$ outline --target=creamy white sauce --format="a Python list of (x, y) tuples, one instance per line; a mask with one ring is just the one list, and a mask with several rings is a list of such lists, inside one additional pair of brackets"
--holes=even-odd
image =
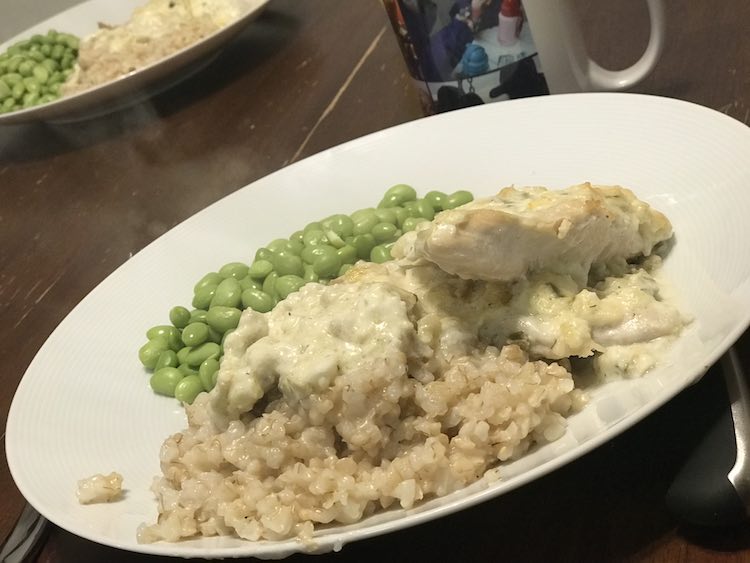
[(223, 425), (224, 415), (231, 417), (249, 410), (275, 385), (288, 401), (296, 401), (313, 393), (325, 390), (340, 373), (354, 371), (380, 360), (411, 354), (417, 341), (415, 326), (409, 316), (410, 298), (392, 286), (381, 283), (332, 285), (309, 284), (277, 305), (272, 311), (263, 315), (250, 310), (244, 312), (238, 327), (225, 341), (225, 351), (212, 404), (218, 423)]

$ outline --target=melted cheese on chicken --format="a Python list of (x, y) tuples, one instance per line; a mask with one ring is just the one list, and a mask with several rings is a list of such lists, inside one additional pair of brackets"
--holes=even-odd
[(435, 263), (443, 270), (466, 279), (514, 281), (534, 272), (555, 272), (571, 275), (583, 288), (592, 264), (624, 263), (628, 259), (639, 255), (648, 256), (656, 244), (669, 238), (673, 231), (665, 216), (636, 198), (631, 191), (620, 187), (594, 186), (587, 183), (556, 191), (538, 187), (518, 189), (511, 187), (502, 190), (492, 198), (481, 199), (455, 209), (442, 212), (430, 223), (425, 223), (414, 232), (402, 238), (393, 248), (393, 256), (414, 262), (423, 259)]
[[(420, 338), (436, 350), (435, 361), (448, 365), (453, 358), (463, 356), (479, 344), (501, 346), (510, 342), (518, 344), (534, 357), (555, 360), (573, 357), (587, 357), (607, 351), (612, 346), (620, 346), (620, 359), (596, 363), (603, 376), (624, 375), (640, 375), (652, 366), (654, 362), (646, 362), (639, 374), (637, 367), (623, 359), (629, 349), (632, 356), (644, 350), (637, 346), (662, 337), (670, 337), (679, 333), (686, 321), (676, 307), (662, 299), (657, 282), (649, 272), (639, 267), (631, 267), (630, 272), (620, 277), (610, 277), (590, 288), (581, 289), (570, 275), (540, 273), (516, 282), (487, 282), (463, 279), (450, 275), (431, 264), (411, 265), (396, 261), (380, 265), (361, 263), (348, 271), (341, 281), (351, 283), (376, 282), (391, 284), (416, 296)], [(627, 364), (628, 370), (620, 369)]]

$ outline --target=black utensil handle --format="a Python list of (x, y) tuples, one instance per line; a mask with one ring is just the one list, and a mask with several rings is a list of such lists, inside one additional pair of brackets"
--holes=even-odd
[(749, 502), (748, 487), (749, 471), (746, 458), (750, 426), (748, 419), (750, 395), (735, 351), (731, 348), (722, 360), (722, 366), (730, 399), (725, 411), (678, 474), (666, 495), (667, 506), (678, 518), (692, 525), (720, 527), (740, 524), (747, 519)]

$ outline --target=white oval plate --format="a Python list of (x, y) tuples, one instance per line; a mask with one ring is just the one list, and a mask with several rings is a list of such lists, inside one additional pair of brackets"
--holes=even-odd
[[(420, 120), (379, 132), (331, 149), (272, 174), (215, 203), (162, 236), (109, 276), (74, 309), (48, 339), (29, 367), (15, 395), (9, 415), (6, 438), (9, 465), (19, 489), (34, 507), (56, 524), (87, 539), (128, 550), (186, 557), (282, 557), (303, 548), (295, 541), (252, 543), (228, 537), (142, 545), (136, 542), (136, 526), (156, 519), (156, 503), (148, 487), (159, 470), (158, 453), (162, 439), (186, 426), (185, 416), (175, 401), (152, 394), (136, 357), (147, 327), (165, 322), (170, 306), (190, 303), (193, 281), (226, 262), (249, 259), (256, 248), (333, 212), (347, 212), (376, 203), (387, 186), (401, 182), (413, 184), (420, 192), (466, 188), (487, 195), (508, 184), (562, 187), (583, 181), (626, 185), (671, 218), (678, 242), (665, 262), (665, 272), (694, 321), (659, 368), (640, 379), (612, 382), (593, 390), (591, 404), (570, 419), (565, 437), (502, 467), (501, 480), (489, 485), (482, 483), (410, 510), (391, 510), (353, 525), (325, 529), (316, 536), (320, 552), (338, 548), (349, 542), (411, 526), (493, 498), (543, 475), (580, 456), (628, 428), (700, 377), (750, 323), (750, 254), (747, 249), (750, 202), (750, 130), (734, 120), (703, 107), (663, 98), (621, 94), (587, 94), (544, 97), (497, 103)], [(122, 472), (127, 495), (122, 501), (107, 505), (80, 506), (75, 495), (77, 480), (96, 472)]]
[[(121, 77), (85, 91), (44, 104), (9, 113), (0, 114), (0, 125), (50, 120), (80, 119), (108, 111), (108, 105), (129, 95), (141, 93), (150, 86), (183, 71), (219, 50), (251, 21), (257, 17), (269, 0), (238, 0), (242, 14), (237, 20), (195, 43), (178, 51), (167, 57)], [(100, 22), (111, 24), (121, 24), (127, 21), (135, 8), (144, 4), (146, 0), (87, 0), (32, 27), (5, 42), (0, 44), (0, 53), (16, 42), (28, 38), (35, 34), (45, 34), (49, 29), (70, 33), (82, 38), (96, 31)]]

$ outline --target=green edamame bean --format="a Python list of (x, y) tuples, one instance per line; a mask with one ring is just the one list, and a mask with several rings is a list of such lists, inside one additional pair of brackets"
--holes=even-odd
[(51, 53), (52, 47), (53, 46), (49, 44), (45, 44), (40, 47), (40, 51), (45, 57), (49, 57)]
[(262, 283), (253, 279), (247, 275), (246, 277), (238, 281), (243, 292), (244, 291), (251, 288), (260, 289), (262, 288)]
[(432, 206), (435, 211), (441, 211), (447, 208), (445, 206), (447, 201), (448, 195), (441, 191), (433, 190), (424, 195), (424, 200), (426, 201)]
[(391, 208), (380, 208), (375, 210), (376, 215), (380, 222), (395, 224), (397, 219), (395, 209)]
[(29, 92), (24, 95), (22, 102), (24, 108), (32, 106), (37, 104), (39, 100), (39, 96), (38, 92)]
[(285, 239), (276, 239), (268, 244), (267, 248), (275, 253), (281, 252), (283, 251), (292, 252), (292, 246), (289, 240)]
[(409, 211), (403, 207), (394, 208), (396, 215), (396, 225), (400, 228), (402, 228), (404, 222), (410, 215)]
[(195, 309), (190, 312), (190, 317), (189, 322), (205, 322), (207, 313), (206, 309)]
[(343, 276), (352, 266), (352, 264), (342, 264), (341, 268), (340, 268), (338, 273), (338, 277)]
[(149, 340), (140, 348), (138, 353), (139, 359), (144, 366), (149, 369), (153, 369), (157, 362), (161, 353), (169, 349), (169, 344), (166, 338), (161, 336)]
[(271, 261), (264, 259), (256, 259), (250, 267), (248, 271), (248, 275), (252, 278), (259, 279), (263, 279), (269, 274), (273, 271), (273, 264)]
[(147, 339), (151, 340), (160, 337), (166, 339), (167, 342), (170, 349), (177, 351), (185, 345), (182, 342), (179, 330), (172, 326), (168, 325), (158, 325), (149, 329), (146, 333)]
[(314, 271), (320, 278), (331, 278), (336, 276), (338, 271), (341, 266), (342, 262), (341, 258), (336, 251), (332, 254), (326, 254), (318, 256), (315, 260), (312, 265)]
[(221, 352), (220, 345), (213, 342), (205, 342), (199, 346), (193, 347), (187, 355), (185, 363), (191, 366), (198, 366), (207, 359), (211, 357), (218, 358)]
[(164, 367), (177, 367), (179, 363), (176, 352), (172, 350), (166, 350), (160, 354), (154, 368), (155, 372)]
[(327, 229), (332, 231), (340, 237), (345, 237), (353, 234), (353, 228), (354, 224), (351, 218), (343, 214), (332, 215), (328, 223)]
[(376, 209), (371, 207), (367, 207), (369, 208), (364, 208), (354, 211), (350, 216), (353, 222), (355, 223), (369, 216), (375, 215)]
[(15, 99), (13, 97), (9, 97), (3, 102), (2, 107), (4, 110), (8, 111), (15, 107), (16, 103)]
[(290, 241), (294, 243), (298, 243), (299, 245), (303, 245), (303, 234), (304, 234), (302, 230), (298, 230), (293, 233), (289, 238)]
[(44, 60), (45, 56), (40, 47), (29, 51), (27, 54), (30, 60), (36, 63), (40, 63)]
[(224, 279), (217, 287), (214, 295), (210, 302), (210, 307), (220, 306), (235, 307), (239, 307), (241, 303), (241, 297), (242, 289), (237, 279), (231, 278)]
[[(41, 64), (49, 73), (49, 81), (52, 82), (56, 78), (54, 75), (59, 69), (59, 65), (54, 59), (50, 58), (46, 58)], [(60, 77), (62, 75), (57, 75)]]
[(405, 232), (414, 230), (419, 223), (428, 222), (428, 220), (423, 217), (409, 217), (404, 221), (403, 230)]
[(202, 363), (199, 368), (198, 373), (200, 379), (204, 390), (208, 392), (214, 387), (215, 383), (213, 379), (214, 374), (219, 370), (219, 361), (213, 358), (209, 358)]
[(22, 99), (26, 91), (23, 82), (19, 82), (12, 86), (12, 93), (13, 97), (18, 101)]
[(25, 61), (24, 57), (18, 56), (14, 56), (9, 59), (7, 66), (9, 73), (18, 73), (18, 69), (21, 63)]
[(195, 293), (204, 288), (210, 286), (217, 286), (224, 278), (217, 272), (209, 272), (200, 279), (194, 286), (193, 291)]
[(33, 67), (33, 77), (41, 84), (45, 84), (49, 79), (49, 72), (43, 64), (39, 64)]
[(265, 313), (271, 310), (274, 306), (274, 299), (272, 296), (261, 290), (249, 289), (242, 293), (242, 302), (244, 307), (248, 308), (248, 307), (260, 313)]
[(392, 259), (389, 247), (388, 249), (385, 245), (378, 245), (373, 247), (370, 254), (370, 261), (376, 263), (383, 263)]
[(52, 47), (52, 49), (50, 55), (52, 58), (58, 61), (63, 57), (64, 52), (64, 48), (61, 44), (57, 44)]
[(198, 375), (188, 375), (178, 382), (174, 390), (174, 397), (180, 401), (187, 404), (192, 404), (198, 394), (204, 391), (202, 383)]
[(368, 233), (354, 237), (352, 245), (356, 250), (358, 258), (364, 260), (368, 260), (372, 249), (376, 246), (376, 241), (372, 234)]
[(303, 275), (303, 266), (302, 259), (298, 256), (287, 251), (281, 251), (276, 253), (273, 264), (275, 270), (279, 276), (289, 275), (291, 274), (299, 276)]
[(281, 299), (285, 299), (290, 294), (295, 292), (305, 285), (305, 281), (300, 276), (294, 275), (283, 275), (278, 278), (275, 287), (277, 293)]
[(23, 83), (26, 89), (27, 94), (30, 93), (38, 93), (41, 87), (34, 77), (26, 77), (23, 79)]
[(79, 47), (79, 39), (75, 36), (70, 34), (64, 33), (58, 33), (58, 41), (66, 45), (69, 49), (73, 50), (77, 50)]
[(175, 327), (179, 329), (183, 328), (189, 324), (190, 320), (190, 313), (188, 309), (184, 307), (180, 306), (174, 306), (169, 312), (169, 317), (170, 321)]
[(191, 305), (197, 309), (208, 309), (217, 291), (218, 285), (207, 285), (202, 287), (195, 292)]
[(182, 339), (185, 345), (190, 346), (198, 346), (208, 340), (208, 326), (201, 322), (193, 322), (185, 327), (182, 333)]
[(353, 222), (353, 234), (358, 235), (368, 233), (372, 230), (372, 228), (380, 222), (374, 211), (372, 214), (368, 214), (364, 216), (358, 220)]
[(249, 268), (246, 264), (238, 262), (233, 262), (224, 265), (218, 272), (221, 277), (224, 278), (232, 277), (238, 280), (243, 278), (248, 275)]
[(18, 73), (24, 77), (28, 77), (33, 74), (34, 62), (29, 60), (24, 60), (19, 64), (17, 69)]
[(206, 319), (208, 326), (212, 328), (223, 335), (226, 331), (236, 328), (240, 320), (241, 312), (238, 308), (227, 307), (223, 306), (217, 306), (212, 308), (208, 311)]
[(10, 72), (2, 76), (2, 80), (9, 86), (11, 87), (18, 83), (22, 82), (23, 77), (19, 73)]
[(328, 239), (325, 234), (323, 230), (319, 229), (313, 229), (304, 232), (303, 238), (303, 242), (305, 246), (313, 246), (323, 244), (328, 244)]
[(301, 257), (306, 264), (313, 264), (319, 257), (327, 255), (336, 255), (337, 249), (332, 246), (325, 244), (319, 245), (307, 247), (302, 251)]
[(190, 365), (186, 364), (182, 364), (178, 366), (178, 370), (185, 376), (189, 375), (193, 375), (197, 374), (197, 370), (191, 367)]
[(420, 199), (413, 202), (413, 204), (410, 208), (413, 215), (425, 218), (431, 221), (434, 218), (435, 212), (431, 205), (424, 199)]
[(387, 242), (393, 240), (398, 230), (394, 224), (382, 222), (376, 225), (373, 229), (371, 233), (374, 238), (376, 242), (381, 243)]
[(304, 264), (304, 270), (303, 279), (307, 282), (318, 282), (319, 278), (318, 274), (314, 272), (313, 266), (309, 264)]
[(296, 255), (300, 254), (304, 248), (304, 245), (301, 239), (300, 241), (290, 239), (288, 242), (290, 252)]
[(263, 283), (262, 290), (264, 292), (270, 296), (275, 300), (278, 298), (275, 287), (276, 281), (279, 277), (278, 274), (274, 271), (266, 277)]
[(223, 333), (219, 332), (210, 326), (208, 328), (208, 339), (210, 342), (221, 343), (223, 337)]
[(172, 367), (164, 367), (154, 373), (150, 379), (150, 385), (153, 391), (159, 394), (173, 397), (174, 395), (176, 386), (184, 377), (183, 373), (180, 372), (179, 369)]
[(416, 190), (409, 185), (405, 184), (396, 184), (388, 189), (385, 193), (384, 197), (396, 196), (402, 199), (402, 203), (408, 201), (413, 201), (417, 196)]
[(256, 252), (254, 259), (255, 261), (262, 260), (271, 261), (274, 253), (270, 250), (266, 248), (259, 248)]
[(177, 351), (177, 353), (176, 353), (179, 364), (185, 364), (187, 361), (187, 355), (191, 352), (192, 348), (188, 346), (185, 347)]
[(449, 195), (446, 201), (444, 209), (453, 209), (455, 208), (473, 201), (473, 196), (470, 191), (463, 190), (459, 190)]
[(355, 247), (351, 245), (346, 245), (336, 251), (340, 259), (342, 264), (354, 264), (357, 260), (357, 251)]
[(416, 190), (410, 186), (405, 184), (397, 184), (388, 189), (385, 193), (381, 202), (378, 207), (385, 208), (398, 206), (408, 201), (412, 201), (417, 198)]
[(303, 244), (304, 242), (304, 234), (312, 230), (318, 230), (322, 231), (323, 229), (323, 225), (319, 222), (317, 220), (306, 225), (303, 230)]
[(1, 80), (0, 81), (0, 100), (3, 100), (9, 97), (12, 97), (12, 91), (5, 81)]

